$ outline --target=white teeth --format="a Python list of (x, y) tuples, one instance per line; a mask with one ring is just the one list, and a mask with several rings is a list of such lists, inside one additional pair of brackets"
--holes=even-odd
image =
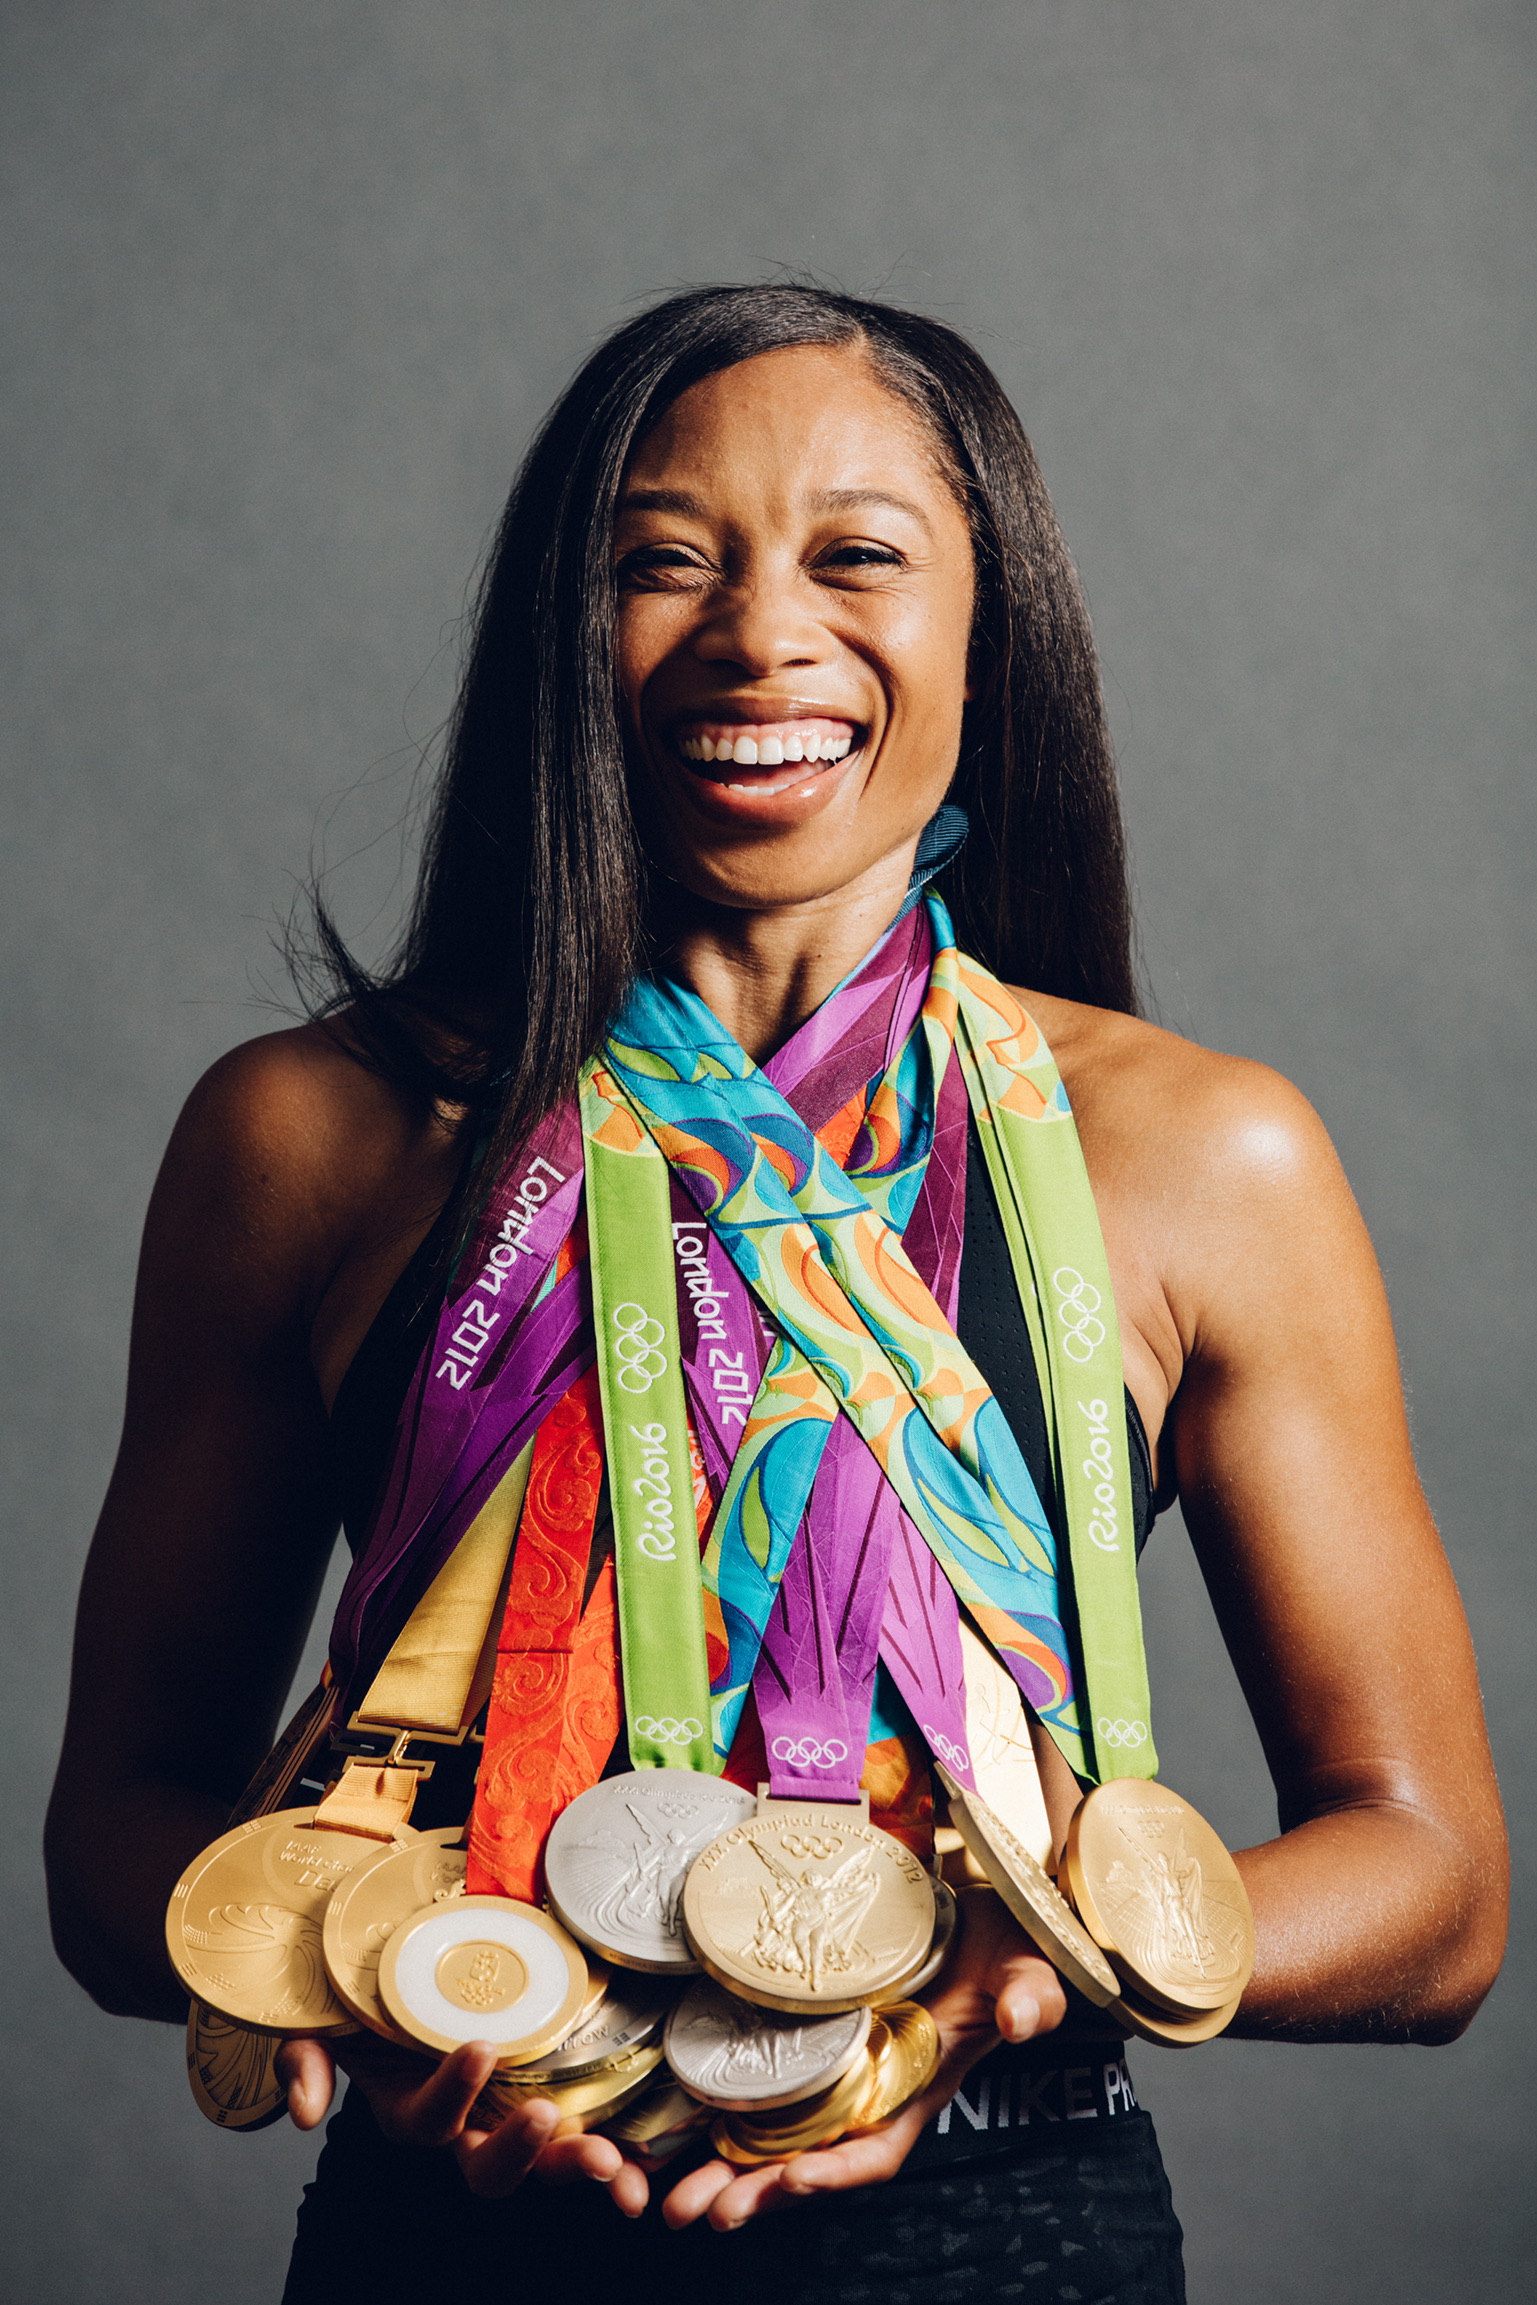
[(735, 765), (757, 765), (759, 757), (758, 745), (755, 739), (743, 737), (737, 739), (731, 749), (731, 758)]
[(759, 760), (761, 765), (781, 765), (785, 757), (784, 745), (780, 739), (774, 737), (764, 738), (759, 746)]
[(821, 741), (815, 733), (808, 733), (802, 740), (804, 761), (815, 762), (821, 757)]
[(795, 735), (784, 740), (783, 755), (784, 761), (800, 763), (806, 756), (802, 739)]
[(823, 741), (822, 754), (823, 758), (829, 761), (835, 761), (845, 756), (849, 750), (850, 740), (845, 738), (828, 738)]

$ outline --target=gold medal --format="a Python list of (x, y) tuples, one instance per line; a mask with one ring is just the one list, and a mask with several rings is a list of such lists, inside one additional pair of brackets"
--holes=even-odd
[(668, 2081), (653, 2087), (617, 2114), (604, 2118), (604, 2132), (614, 2141), (654, 2165), (670, 2159), (713, 2118), (712, 2109), (701, 2104), (676, 2082)]
[(1079, 1805), (1069, 1828), (1063, 1866), (1079, 1913), (1135, 1998), (1179, 2020), (1235, 2005), (1252, 1973), (1255, 1948), (1252, 1910), (1237, 1867), (1216, 1832), (1185, 1800), (1154, 1780), (1120, 1779), (1099, 1786)]
[(463, 1895), (466, 1867), (462, 1828), (436, 1828), (404, 1846), (384, 1845), (339, 1884), (325, 1907), (321, 1931), (323, 1958), (333, 1988), (347, 2009), (373, 2031), (403, 2047), (419, 2050), (421, 2044), (391, 2021), (378, 1996), (378, 1965), (385, 1943), (395, 1930), (422, 1911)]
[(1125, 1992), (1108, 2006), (1107, 2014), (1138, 2038), (1163, 2046), (1184, 2047), (1198, 2045), (1215, 2037), (1225, 2029), (1237, 2011), (1241, 1996), (1213, 2011), (1176, 2018), (1153, 2008)]
[(932, 2013), (921, 2004), (910, 2000), (880, 2009), (878, 2022), (884, 2027), (885, 2039), (876, 2050), (872, 2044), (873, 2077), (870, 2092), (860, 2107), (854, 2130), (859, 2134), (892, 2117), (930, 2084), (940, 2061), (940, 2039)]
[(526, 2063), (555, 2047), (572, 2031), (588, 1999), (588, 1973), (580, 1947), (554, 1919), (530, 1906), (501, 1896), (462, 1896), (422, 1910), (394, 1930), (384, 1942), (378, 1969), (378, 1992), (387, 2016), (418, 2045), (446, 2055), (469, 2040), (494, 2044), (500, 2063)]
[(793, 2014), (855, 2009), (901, 1993), (927, 1960), (935, 1931), (935, 1893), (923, 1864), (894, 1837), (872, 1826), (858, 1806), (762, 1800), (758, 1815), (725, 1831), (695, 1859), (684, 1884), (683, 1917), (688, 1940), (704, 1968), (730, 1990), (760, 2005)]
[(1039, 1863), (979, 1795), (963, 1791), (941, 1768), (940, 1773), (949, 1797), (952, 1822), (1010, 1911), (1043, 1954), (1073, 1986), (1099, 2007), (1107, 2006), (1119, 1992), (1119, 1979), (1100, 1949)]
[(239, 2131), (256, 2131), (281, 2119), (287, 2108), (287, 2090), (274, 2071), (279, 2042), (272, 2036), (254, 2033), (194, 1998), (189, 2011), (186, 2039), (187, 2072), (195, 2101), (208, 2120), (218, 2127)]
[(554, 2103), (560, 2116), (553, 2134), (558, 2137), (578, 2134), (618, 2116), (650, 2090), (664, 2054), (658, 2042), (614, 2062), (601, 2071), (576, 2080), (517, 2085), (508, 2073), (496, 2074), (478, 2102), (501, 2118), (516, 2107), (539, 2100)]
[[(316, 1824), (316, 1809), (307, 1807), (262, 1816), (232, 1829), (204, 1850), (178, 1881), (168, 1906), (166, 1932), (170, 1959), (188, 1993), (241, 2025), (277, 2036), (342, 2034), (353, 2027), (354, 2017), (332, 1988), (322, 1956), (321, 1924), (327, 1900), (340, 1882), (378, 1854), (380, 1840)], [(393, 1838), (412, 1842), (418, 1837), (407, 1825), (398, 1824)]]

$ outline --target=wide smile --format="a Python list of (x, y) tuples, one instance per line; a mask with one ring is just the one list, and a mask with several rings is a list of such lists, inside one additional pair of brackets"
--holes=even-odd
[(836, 717), (797, 715), (769, 722), (692, 718), (676, 722), (668, 732), (667, 746), (691, 777), (725, 791), (764, 799), (803, 789), (808, 796), (830, 768), (848, 762), (869, 740), (865, 725)]

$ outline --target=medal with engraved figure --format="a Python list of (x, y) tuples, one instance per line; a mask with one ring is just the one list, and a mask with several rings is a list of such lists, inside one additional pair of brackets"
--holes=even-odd
[(1197, 2018), (1235, 2005), (1252, 1973), (1255, 1949), (1252, 1911), (1238, 1868), (1217, 1834), (1188, 1802), (1158, 1782), (1127, 1778), (1100, 1785), (1087, 1796), (1071, 1819), (1063, 1865), (1076, 1907), (1136, 2001), (1177, 2020)]
[(756, 1814), (754, 1796), (726, 1780), (694, 1770), (636, 1770), (604, 1779), (576, 1797), (552, 1826), (543, 1856), (550, 1907), (572, 1934), (606, 1958), (622, 1966), (659, 1975), (686, 1976), (699, 1968), (684, 1932), (682, 1914), (683, 1885), (694, 1859), (725, 1829)]
[(764, 1800), (756, 1816), (726, 1831), (696, 1859), (685, 1884), (683, 1910), (688, 1939), (704, 1969), (730, 1990), (766, 2007), (787, 2011), (851, 2009), (898, 1997), (928, 1958), (935, 1930), (936, 1896), (927, 1869), (900, 1841), (871, 1824), (859, 1805)]
[[(377, 1856), (381, 1842), (357, 1832), (318, 1824), (316, 1808), (282, 1810), (235, 1827), (202, 1852), (177, 1883), (168, 1907), (166, 1929), (169, 1957), (188, 1993), (243, 2025), (277, 2036), (348, 2032), (356, 2019), (331, 1986), (322, 1951), (322, 1918), (329, 1898), (342, 1879)], [(408, 1844), (418, 1837), (404, 1822), (394, 1824), (385, 1838)]]
[(675, 2076), (697, 2101), (723, 2111), (778, 2108), (799, 2102), (832, 2086), (863, 2056), (873, 2020), (865, 2007), (828, 2016), (793, 2017), (754, 2006), (706, 1978), (693, 1983), (672, 2011), (665, 2033), (666, 2058)]
[(951, 1821), (997, 1893), (1040, 1951), (1076, 1989), (1097, 2006), (1108, 2006), (1120, 1989), (1116, 1973), (1041, 1864), (976, 1792), (967, 1792), (941, 1768), (939, 1773), (949, 1797)]

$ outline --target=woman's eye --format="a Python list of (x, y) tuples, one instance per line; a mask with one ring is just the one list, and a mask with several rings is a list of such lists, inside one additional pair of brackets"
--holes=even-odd
[(706, 565), (698, 555), (682, 547), (658, 545), (638, 548), (620, 558), (617, 573), (621, 583), (643, 584), (649, 580), (663, 582), (679, 574), (706, 573)]
[(818, 566), (823, 568), (844, 569), (856, 569), (868, 567), (896, 567), (902, 565), (902, 555), (893, 548), (864, 542), (836, 545), (819, 556)]

